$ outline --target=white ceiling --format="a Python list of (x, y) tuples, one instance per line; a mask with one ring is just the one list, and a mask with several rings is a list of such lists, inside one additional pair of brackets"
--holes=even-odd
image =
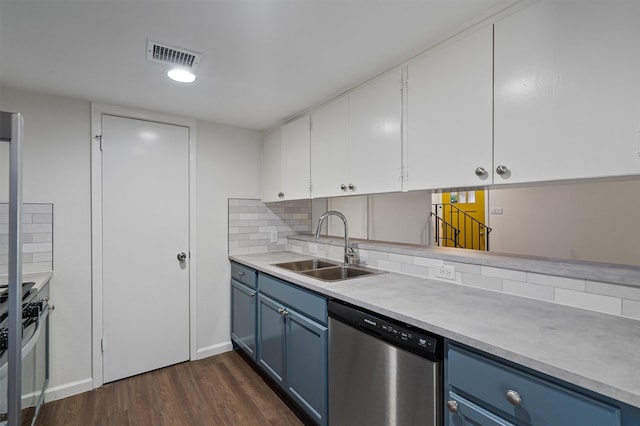
[[(260, 0), (159, 1), (93, 0), (59, 1), (0, 0), (0, 84), (4, 86), (166, 113), (259, 130), (267, 129), (400, 63), (430, 45), (495, 11), (516, 2), (512, 0)], [(164, 75), (165, 65), (146, 61), (146, 39), (197, 51), (203, 54), (196, 83), (187, 86), (171, 82)]]

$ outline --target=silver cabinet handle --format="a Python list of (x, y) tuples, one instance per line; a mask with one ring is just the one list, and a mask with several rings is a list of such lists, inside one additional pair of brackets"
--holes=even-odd
[(286, 316), (290, 313), (283, 308), (278, 308), (278, 313), (282, 315), (282, 316)]
[(177, 254), (177, 259), (179, 262), (183, 262), (185, 261), (187, 257), (186, 253), (182, 252), (181, 252)]
[(459, 408), (458, 409), (458, 404), (456, 401), (452, 400), (448, 400), (447, 403), (447, 407), (450, 412), (454, 414), (458, 412)]
[(514, 406), (520, 406), (522, 402), (522, 399), (518, 392), (517, 392), (513, 390), (508, 390), (506, 393), (506, 398), (509, 403)]
[(252, 297), (254, 297), (256, 293), (255, 292), (251, 292), (249, 293), (250, 297), (254, 298)]
[(350, 191), (354, 191), (355, 189), (355, 185), (351, 183), (349, 185), (348, 183), (348, 188)]
[(239, 277), (240, 276), (244, 276), (246, 274), (243, 272), (238, 272)]
[(283, 197), (284, 199), (284, 194), (283, 192), (279, 192), (278, 195), (278, 197), (282, 199)]
[(508, 168), (504, 165), (499, 165), (496, 169), (496, 173), (501, 176), (504, 175), (508, 172)]
[(479, 177), (487, 175), (487, 172), (485, 168), (481, 167), (477, 167), (475, 170), (475, 174)]
[(347, 190), (347, 186), (345, 184), (341, 184), (340, 187), (340, 189), (344, 192), (348, 191)]

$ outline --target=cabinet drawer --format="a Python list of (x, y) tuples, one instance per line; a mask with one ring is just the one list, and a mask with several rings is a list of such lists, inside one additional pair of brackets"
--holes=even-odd
[[(620, 425), (620, 410), (594, 399), (542, 379), (471, 352), (454, 346), (449, 346), (447, 367), (449, 390), (454, 391), (459, 395), (470, 399), (490, 410), (516, 423), (553, 426), (573, 424), (578, 425), (611, 426)], [(508, 391), (517, 392), (521, 401), (519, 405), (512, 405), (507, 398)]]
[(449, 411), (447, 412), (448, 420), (448, 424), (452, 426), (454, 425), (469, 426), (475, 425), (492, 426), (514, 426), (513, 424), (499, 417), (477, 405), (461, 397), (453, 392), (449, 392), (448, 401), (455, 403), (455, 412)]
[(252, 288), (257, 288), (256, 281), (256, 271), (248, 267), (239, 264), (231, 261), (231, 278), (243, 283), (248, 286)]
[(325, 325), (327, 324), (327, 303), (325, 298), (298, 287), (293, 286), (270, 276), (260, 273), (258, 279), (258, 286), (260, 291), (290, 307), (295, 309), (320, 322)]

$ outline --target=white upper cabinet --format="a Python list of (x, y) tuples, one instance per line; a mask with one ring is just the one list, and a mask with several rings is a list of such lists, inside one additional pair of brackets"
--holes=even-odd
[(281, 127), (281, 129), (266, 136), (263, 142), (262, 197), (262, 202), (270, 202), (310, 198), (310, 119), (308, 114)]
[(407, 162), (407, 180), (405, 189), (412, 190), (486, 185), (492, 183), (492, 168), (493, 48), (493, 27), (489, 26), (428, 52), (422, 57), (410, 63), (408, 67), (408, 111)]
[(400, 191), (402, 187), (402, 98), (401, 94), (402, 78), (402, 71), (398, 70), (380, 77), (355, 90), (349, 94), (349, 142), (348, 146), (349, 178), (348, 184), (350, 193), (363, 194)]
[(281, 191), (284, 195), (280, 199), (287, 200), (310, 198), (310, 116), (306, 115), (282, 126), (281, 131)]
[(543, 1), (516, 13), (495, 24), (495, 106), (494, 163), (495, 168), (494, 183), (513, 183), (638, 174), (640, 170), (639, 146), (640, 112), (640, 1), (556, 2)]
[(272, 202), (282, 200), (278, 195), (281, 191), (281, 132), (278, 130), (265, 136), (263, 143), (262, 182), (262, 202)]
[(312, 122), (311, 139), (311, 171), (312, 193), (313, 198), (330, 197), (342, 195), (348, 195), (348, 170), (349, 166), (348, 155), (349, 122), (348, 124), (349, 104), (348, 96), (344, 96), (313, 111), (311, 117)]

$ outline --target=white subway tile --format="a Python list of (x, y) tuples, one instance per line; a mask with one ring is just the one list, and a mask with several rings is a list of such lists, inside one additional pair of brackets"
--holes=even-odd
[(33, 214), (32, 217), (32, 223), (39, 223), (43, 224), (52, 223), (52, 215), (50, 214)]
[(622, 299), (622, 315), (628, 317), (640, 319), (640, 301), (632, 300), (628, 300)]
[(503, 280), (503, 292), (506, 293), (540, 300), (553, 301), (554, 297), (554, 288), (552, 287), (510, 280)]
[(26, 224), (24, 225), (23, 226), (23, 232), (26, 233), (44, 233), (46, 232), (51, 233), (52, 231), (52, 224)]
[(640, 288), (622, 285), (598, 282), (586, 281), (586, 292), (591, 293), (622, 298), (625, 299), (640, 301)]
[(555, 291), (555, 302), (561, 304), (593, 311), (617, 315), (621, 315), (622, 307), (622, 300), (619, 298), (588, 293), (564, 289), (556, 288)]
[(400, 264), (401, 272), (405, 274), (421, 277), (429, 277), (429, 268), (427, 267), (405, 263)]
[(28, 263), (23, 265), (23, 273), (24, 273), (47, 272), (52, 270), (52, 266), (51, 262), (40, 262), (36, 263)]
[(444, 261), (444, 265), (454, 266), (457, 272), (473, 274), (477, 275), (481, 275), (481, 265), (475, 265), (457, 262)]
[(503, 281), (501, 278), (479, 275), (473, 274), (461, 273), (461, 283), (465, 285), (501, 292), (503, 289)]
[(23, 206), (23, 213), (38, 214), (53, 214), (53, 204), (29, 203), (24, 203)]
[(552, 287), (561, 288), (577, 291), (585, 291), (586, 286), (584, 279), (576, 279), (533, 273), (527, 272), (527, 282), (534, 284), (544, 285)]
[(50, 252), (47, 252), (43, 253), (33, 253), (33, 257), (32, 261), (37, 263), (38, 262), (48, 262), (52, 261), (52, 253)]
[(52, 244), (50, 243), (30, 243), (28, 244), (23, 244), (23, 251), (24, 253), (47, 252), (51, 252), (52, 250)]
[(423, 257), (414, 257), (414, 262), (416, 265), (428, 267), (438, 267), (444, 264), (444, 261), (440, 259), (435, 259)]
[(493, 277), (507, 279), (517, 281), (526, 282), (526, 272), (506, 269), (493, 267), (481, 266), (481, 275), (489, 277)]
[(391, 272), (401, 272), (401, 267), (400, 263), (396, 262), (393, 262), (385, 260), (379, 260), (378, 263), (378, 269), (379, 269)]
[(414, 261), (414, 257), (412, 256), (401, 254), (389, 253), (389, 255), (388, 260), (394, 262), (411, 264), (415, 264)]

